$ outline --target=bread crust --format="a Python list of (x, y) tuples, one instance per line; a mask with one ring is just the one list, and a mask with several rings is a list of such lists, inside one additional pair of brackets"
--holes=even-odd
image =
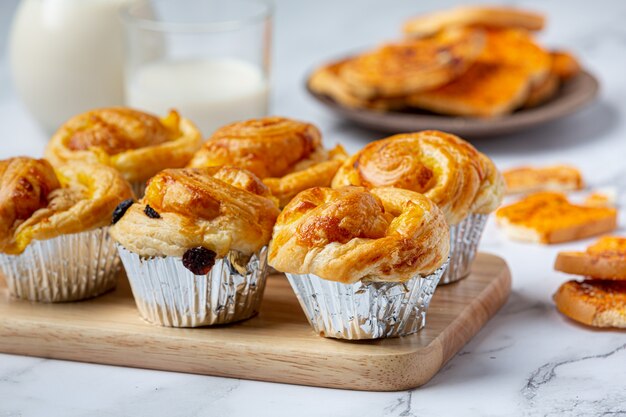
[(538, 31), (544, 28), (545, 20), (542, 14), (516, 8), (501, 6), (460, 6), (450, 9), (429, 13), (411, 19), (404, 24), (403, 30), (406, 35), (413, 37), (419, 37), (430, 36), (444, 29), (452, 27), (474, 26), (496, 28), (517, 28), (532, 31)]
[(389, 282), (401, 282), (413, 278), (416, 274), (429, 275), (445, 262), (449, 253), (449, 230), (442, 213), (433, 202), (419, 193), (395, 188), (379, 188), (368, 191), (360, 187), (345, 187), (338, 189), (316, 187), (301, 192), (285, 208), (277, 220), (269, 250), (269, 264), (280, 271), (297, 274), (314, 274), (324, 279), (346, 283), (352, 283), (362, 280)]
[(575, 167), (568, 165), (561, 164), (541, 167), (529, 166), (521, 166), (502, 171), (506, 186), (506, 194), (524, 194), (543, 191), (573, 191), (583, 189), (585, 185), (580, 171)]
[(162, 169), (184, 167), (201, 145), (202, 139), (200, 132), (191, 121), (180, 117), (177, 112), (171, 111), (166, 117), (160, 118), (129, 108), (106, 108), (89, 111), (71, 118), (55, 133), (46, 147), (45, 156), (55, 165), (76, 161), (103, 164), (117, 169), (128, 182), (144, 182)]
[(229, 164), (249, 170), (264, 181), (283, 206), (300, 191), (316, 186), (328, 186), (339, 167), (348, 155), (340, 144), (330, 151), (323, 147), (321, 133), (314, 125), (282, 117), (267, 117), (233, 123), (217, 130), (213, 135), (194, 156), (188, 167), (200, 168)]
[(515, 240), (527, 241), (535, 243), (558, 243), (581, 239), (612, 231), (617, 227), (617, 211), (612, 208), (599, 208), (582, 206), (571, 204), (563, 194), (551, 192), (542, 192), (529, 195), (515, 203), (502, 207), (496, 211), (496, 221), (508, 237)]
[(0, 251), (9, 254), (21, 254), (32, 240), (47, 240), (61, 235), (77, 233), (109, 225), (114, 210), (121, 201), (133, 197), (130, 186), (117, 171), (104, 165), (79, 162), (57, 166), (55, 172), (47, 161), (22, 157), (14, 158), (0, 162), (0, 214)]
[[(225, 256), (232, 249), (247, 255), (257, 251), (269, 242), (274, 223), (279, 213), (278, 207), (269, 190), (255, 175), (246, 170), (232, 166), (163, 170), (149, 181), (144, 198), (130, 207), (125, 214), (110, 230), (111, 236), (127, 249), (142, 256), (182, 256), (187, 250), (200, 246), (213, 251), (220, 257)], [(148, 206), (158, 214), (157, 218), (147, 215)]]
[(575, 251), (560, 252), (557, 257), (555, 263), (555, 269), (562, 272), (585, 276), (591, 279), (626, 280), (626, 238), (611, 236), (606, 236), (598, 240), (595, 244), (588, 247), (585, 252)]
[(571, 319), (588, 326), (608, 328), (626, 328), (626, 281), (616, 281), (586, 280), (582, 282), (573, 280), (563, 283), (554, 295), (554, 299), (558, 310), (563, 314)]
[(344, 162), (332, 182), (333, 189), (348, 185), (362, 186), (370, 189), (378, 187), (396, 187), (422, 193), (435, 202), (443, 211), (449, 224), (455, 225), (471, 213), (487, 214), (496, 209), (502, 200), (504, 187), (502, 177), (492, 161), (469, 144), (456, 136), (438, 131), (424, 131), (412, 133), (395, 135), (369, 144)]

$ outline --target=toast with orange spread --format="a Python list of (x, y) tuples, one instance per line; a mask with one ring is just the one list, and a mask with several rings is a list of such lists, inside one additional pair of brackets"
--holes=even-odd
[(596, 327), (605, 327), (626, 328), (626, 281), (586, 280), (582, 282), (573, 280), (563, 283), (554, 295), (554, 299), (558, 310), (563, 314), (573, 320), (586, 325)]
[(547, 244), (565, 242), (584, 238), (612, 231), (617, 227), (617, 210), (613, 208), (601, 208), (576, 205), (569, 202), (564, 194), (552, 192), (541, 192), (527, 196), (515, 203), (502, 207), (496, 211), (496, 220), (510, 239)]
[(580, 190), (584, 188), (584, 183), (581, 172), (574, 166), (562, 165), (557, 165), (541, 167), (523, 166), (502, 171), (506, 186), (506, 190), (507, 194), (512, 194), (529, 193), (541, 191), (569, 191)]
[(560, 252), (556, 258), (555, 269), (559, 271), (571, 274), (586, 276), (592, 279), (621, 280), (626, 280), (626, 238), (613, 236), (608, 236), (600, 238), (595, 244), (588, 247), (585, 252), (575, 251)]

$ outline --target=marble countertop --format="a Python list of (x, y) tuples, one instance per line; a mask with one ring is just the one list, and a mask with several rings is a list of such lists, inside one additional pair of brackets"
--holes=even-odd
[[(557, 251), (585, 247), (586, 241), (546, 247), (509, 242), (490, 222), (480, 248), (506, 258), (513, 273), (513, 291), (505, 307), (428, 384), (416, 390), (392, 393), (355, 392), (86, 364), (0, 354), (0, 417), (27, 416), (293, 416), (345, 416), (544, 415), (626, 415), (626, 338), (623, 332), (590, 330), (566, 320), (555, 310), (551, 296), (566, 276), (551, 269)], [(513, 136), (473, 141), (478, 148), (491, 156), (502, 169), (521, 163), (567, 162), (580, 166), (591, 186), (613, 184), (625, 186), (626, 116), (626, 27), (623, 23), (626, 3), (618, 1), (590, 2), (585, 0), (544, 2), (539, 0), (513, 2), (545, 12), (550, 16), (549, 28), (540, 36), (544, 44), (571, 49), (578, 54), (587, 68), (601, 79), (602, 91), (596, 103), (576, 115), (544, 127)], [(274, 113), (312, 121), (321, 127), (328, 145), (341, 141), (351, 152), (382, 135), (357, 128), (332, 116), (305, 95), (302, 77), (319, 61), (396, 36), (402, 19), (421, 10), (447, 6), (453, 1), (419, 2), (413, 0), (287, 1), (277, 1), (274, 60)], [(6, 29), (1, 29), (0, 48), (0, 159), (18, 154), (41, 155), (46, 138), (16, 98), (10, 84), (4, 56)], [(0, 4), (0, 22), (8, 21), (16, 1), (12, 0)]]

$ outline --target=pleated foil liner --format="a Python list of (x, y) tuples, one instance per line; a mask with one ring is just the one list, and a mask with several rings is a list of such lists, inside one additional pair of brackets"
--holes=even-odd
[(142, 317), (153, 324), (172, 327), (195, 327), (231, 323), (249, 318), (258, 313), (265, 287), (267, 268), (267, 246), (249, 257), (243, 256), (238, 252), (232, 251), (223, 258), (216, 259), (215, 264), (207, 275), (195, 275), (183, 266), (182, 258), (173, 256), (144, 258), (118, 245), (118, 250), (126, 271), (138, 309)]
[(33, 240), (21, 255), (0, 254), (0, 270), (4, 276), (12, 296), (21, 299), (43, 302), (61, 302), (82, 300), (100, 295), (115, 287), (120, 264), (115, 244), (108, 234), (108, 228), (101, 228), (74, 234), (63, 235), (47, 240)]
[(458, 224), (450, 227), (450, 261), (447, 269), (441, 279), (439, 284), (449, 284), (460, 280), (468, 276), (471, 271), (471, 267), (476, 255), (480, 240), (487, 221), (488, 215), (480, 214), (471, 214)]
[(424, 327), (426, 320), (426, 312), (438, 282), (446, 267), (447, 263), (427, 277), (417, 276), (403, 283), (379, 282), (358, 282), (351, 285), (323, 279), (313, 274), (286, 274), (289, 281), (314, 331), (324, 337), (353, 340), (396, 337), (412, 334)]

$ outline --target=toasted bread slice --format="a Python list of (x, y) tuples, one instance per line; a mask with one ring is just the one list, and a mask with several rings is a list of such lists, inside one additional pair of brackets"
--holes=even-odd
[(484, 34), (482, 30), (466, 29), (443, 31), (434, 37), (423, 39), (402, 41), (385, 45), (373, 51), (362, 54), (344, 63), (339, 72), (340, 77), (345, 81), (354, 95), (364, 99), (370, 99), (376, 97), (397, 97), (438, 87), (450, 81), (466, 71), (480, 53), (484, 45)]
[(565, 242), (584, 238), (612, 231), (617, 227), (617, 210), (613, 208), (597, 208), (571, 204), (563, 194), (551, 192), (542, 192), (527, 196), (515, 203), (501, 208), (496, 211), (496, 220), (510, 239), (547, 244)]
[(585, 199), (583, 204), (587, 206), (594, 207), (615, 207), (617, 202), (617, 189), (614, 187), (604, 187), (589, 194)]
[(473, 65), (463, 74), (451, 82), (436, 89), (410, 95), (405, 99), (409, 106), (444, 114), (475, 117), (492, 117), (510, 113), (524, 103), (527, 98), (530, 89), (529, 78), (526, 72), (519, 67), (492, 63), (477, 62)]
[(562, 80), (566, 80), (572, 78), (580, 73), (581, 69), (580, 63), (578, 61), (573, 55), (568, 52), (564, 51), (552, 51), (551, 55), (552, 59), (552, 71)]
[(554, 296), (557, 309), (566, 316), (582, 324), (595, 327), (605, 327), (626, 328), (626, 281), (586, 280), (582, 282), (572, 280), (561, 285)]
[(449, 27), (470, 26), (478, 26), (502, 28), (514, 27), (532, 31), (542, 30), (545, 24), (545, 19), (543, 15), (533, 12), (510, 7), (484, 6), (461, 6), (454, 8), (422, 15), (411, 19), (404, 24), (403, 29), (404, 33), (413, 37), (422, 37), (431, 35)]
[(519, 66), (525, 70), (530, 78), (532, 86), (541, 84), (549, 74), (552, 66), (552, 58), (549, 52), (544, 49), (535, 42), (532, 37), (527, 31), (515, 29), (493, 29), (486, 31), (486, 41), (485, 46), (477, 60), (483, 62), (507, 65), (514, 65)]
[(364, 99), (353, 94), (350, 88), (339, 75), (341, 68), (351, 59), (344, 59), (321, 67), (314, 71), (308, 82), (309, 88), (316, 93), (326, 95), (343, 106), (355, 108), (366, 108), (381, 111), (385, 111), (398, 109), (406, 107), (406, 101), (404, 97), (381, 98)]
[(585, 252), (579, 252), (571, 251), (559, 253), (555, 263), (555, 269), (562, 272), (578, 275), (586, 276), (593, 279), (622, 280), (626, 280), (626, 238), (613, 236), (607, 236), (601, 238), (594, 244), (588, 247)]
[(523, 105), (524, 108), (531, 108), (542, 104), (550, 100), (558, 92), (560, 85), (560, 79), (555, 73), (550, 72), (543, 81), (535, 85), (531, 88), (527, 98)]
[(530, 193), (542, 191), (568, 191), (579, 190), (585, 187), (581, 172), (576, 168), (568, 165), (555, 165), (543, 167), (522, 166), (502, 171), (506, 186), (506, 193), (511, 194)]

